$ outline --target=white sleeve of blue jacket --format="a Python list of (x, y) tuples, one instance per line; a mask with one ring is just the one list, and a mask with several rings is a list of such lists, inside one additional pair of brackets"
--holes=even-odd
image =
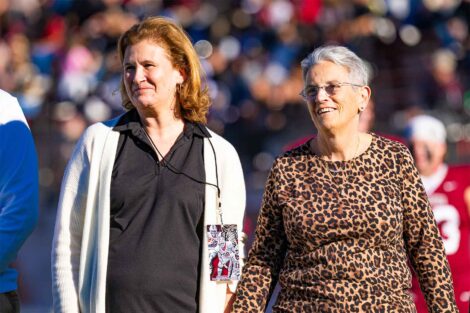
[(26, 239), (31, 233), (37, 221), (38, 215), (38, 163), (32, 135), (17, 100), (6, 92), (0, 90), (0, 274), (7, 270), (9, 264), (15, 260), (18, 251)]

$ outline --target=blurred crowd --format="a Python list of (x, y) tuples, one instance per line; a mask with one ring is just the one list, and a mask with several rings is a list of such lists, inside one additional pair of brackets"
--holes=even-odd
[(447, 128), (449, 145), (448, 158), (451, 163), (470, 161), (470, 40), (468, 35), (470, 22), (470, 0), (248, 0), (230, 1), (208, 0), (0, 0), (0, 87), (17, 97), (28, 119), (34, 135), (40, 160), (41, 220), (36, 232), (23, 249), (18, 265), (22, 270), (21, 284), (24, 307), (47, 308), (50, 304), (49, 252), (58, 194), (65, 165), (77, 140), (87, 125), (110, 118), (123, 112), (118, 91), (121, 69), (115, 49), (120, 34), (136, 22), (147, 16), (160, 15), (170, 17), (182, 24), (192, 39), (204, 67), (213, 102), (208, 126), (225, 137), (236, 147), (242, 160), (248, 192), (246, 229), (251, 236), (266, 177), (274, 158), (286, 145), (315, 131), (299, 93), (302, 88), (300, 61), (318, 45), (335, 43), (346, 45), (367, 61), (373, 74), (371, 85), (375, 106), (373, 129), (378, 132), (401, 135), (408, 119), (420, 111), (427, 111), (439, 116)]

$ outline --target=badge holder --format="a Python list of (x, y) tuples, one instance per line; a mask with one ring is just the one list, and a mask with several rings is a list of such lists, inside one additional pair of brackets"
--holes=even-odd
[(207, 225), (207, 238), (209, 257), (210, 279), (212, 281), (228, 281), (239, 280), (241, 275), (240, 266), (240, 262), (237, 226), (236, 224), (223, 224), (221, 204), (220, 201), (220, 191), (218, 194), (218, 213), (220, 218), (221, 224), (215, 224)]

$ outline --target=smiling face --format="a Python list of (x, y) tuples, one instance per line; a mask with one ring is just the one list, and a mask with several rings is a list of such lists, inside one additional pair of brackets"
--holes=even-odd
[(171, 110), (175, 103), (175, 97), (176, 85), (183, 83), (183, 77), (179, 70), (174, 68), (170, 59), (166, 51), (161, 45), (148, 40), (144, 40), (129, 46), (125, 51), (123, 63), (124, 73), (124, 83), (127, 94), (130, 100), (140, 113), (150, 111)]
[(313, 88), (337, 85), (335, 88), (320, 88), (314, 98), (307, 102), (308, 108), (312, 119), (316, 127), (319, 132), (325, 131), (332, 132), (349, 129), (353, 127), (357, 130), (358, 124), (358, 114), (360, 107), (365, 108), (370, 98), (370, 89), (366, 86), (359, 87), (348, 85), (341, 85), (341, 83), (349, 83), (356, 84), (351, 79), (347, 68), (328, 61), (320, 61), (311, 68), (308, 72), (306, 78), (305, 91)]

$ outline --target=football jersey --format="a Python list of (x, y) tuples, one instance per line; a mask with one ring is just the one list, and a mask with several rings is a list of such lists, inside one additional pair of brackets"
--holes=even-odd
[[(469, 312), (470, 286), (470, 215), (469, 211), (470, 199), (470, 166), (448, 166), (442, 175), (440, 183), (429, 186), (424, 179), (423, 182), (425, 185), (434, 215), (442, 237), (453, 278), (456, 302), (459, 308), (460, 312)], [(412, 290), (414, 295), (418, 313), (423, 313), (427, 312), (425, 300), (420, 291), (416, 278), (414, 277)]]

